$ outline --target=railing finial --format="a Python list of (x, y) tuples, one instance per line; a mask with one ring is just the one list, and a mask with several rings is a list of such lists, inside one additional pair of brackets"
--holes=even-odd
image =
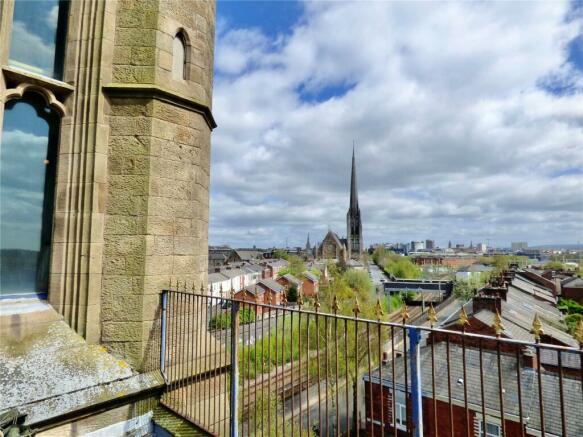
[(357, 296), (355, 296), (355, 300), (353, 310), (353, 312), (355, 316), (355, 318), (357, 318), (359, 313), (361, 312), (361, 308), (360, 308)]
[(579, 343), (581, 349), (583, 349), (583, 319), (580, 319), (577, 325), (577, 327), (575, 331), (575, 337)]
[(169, 282), (169, 289), (172, 290), (172, 277), (170, 277)]
[(334, 295), (332, 306), (332, 311), (333, 309), (334, 314), (337, 314), (339, 310), (339, 305), (338, 300), (336, 295)]
[(230, 298), (233, 299), (234, 299), (235, 293), (234, 289), (235, 288), (231, 287), (230, 294)]
[(438, 321), (437, 315), (432, 303), (431, 302), (428, 312), (428, 320), (430, 323), (431, 328), (433, 328), (434, 324)]
[(378, 296), (375, 308), (375, 312), (377, 317), (377, 319), (379, 322), (384, 314), (380, 300), (380, 299)]
[(459, 325), (461, 326), (462, 330), (466, 330), (465, 329), (470, 323), (469, 319), (464, 307), (462, 306), (459, 317), (458, 322)]
[(542, 324), (539, 318), (537, 313), (536, 312), (532, 323), (532, 328), (530, 332), (532, 334), (533, 334), (537, 343), (540, 342), (541, 336), (544, 332), (542, 328)]
[(497, 337), (500, 337), (501, 333), (503, 332), (505, 328), (502, 323), (502, 319), (498, 310), (496, 310), (496, 315), (495, 313), (494, 321), (492, 326), (494, 330)]
[(405, 324), (406, 324), (410, 317), (406, 303), (403, 303), (403, 305), (401, 309), (401, 315), (402, 323)]
[(316, 294), (314, 304), (315, 312), (318, 312), (321, 305), (320, 303), (318, 294)]
[[(201, 281), (201, 289), (200, 287), (201, 294), (204, 294), (205, 289), (204, 288), (204, 283), (205, 282)], [(210, 289), (209, 290), (210, 292)]]
[(297, 303), (300, 310), (304, 302), (303, 299), (302, 294), (300, 291), (298, 294)]

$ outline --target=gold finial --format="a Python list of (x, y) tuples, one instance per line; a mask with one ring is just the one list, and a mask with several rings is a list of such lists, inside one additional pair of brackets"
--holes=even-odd
[(270, 292), (266, 292), (266, 301), (267, 305), (270, 305), (271, 303), (271, 294)]
[(380, 300), (380, 298), (377, 298), (377, 300), (375, 308), (376, 315), (379, 322), (384, 314)]
[(300, 293), (302, 292), (298, 293), (298, 296), (297, 303), (300, 309), (304, 302), (303, 301), (302, 293)]
[(318, 312), (321, 305), (319, 299), (318, 294), (316, 294), (314, 304), (315, 311)]
[(436, 322), (438, 321), (436, 312), (433, 306), (433, 304), (430, 304), (430, 307), (428, 311), (428, 321), (430, 322), (430, 326), (433, 327)]
[(287, 304), (288, 300), (287, 302), (287, 294), (285, 290), (283, 293), (283, 296), (282, 301), (284, 305)]
[(581, 348), (583, 349), (583, 319), (580, 319), (578, 323), (576, 328), (574, 337), (576, 338), (579, 343)]
[(192, 286), (192, 293), (195, 293), (196, 291), (195, 283), (193, 281)]
[(463, 306), (462, 306), (459, 317), (458, 322), (458, 323), (464, 330), (470, 323), (467, 314)]
[(410, 317), (407, 306), (404, 302), (401, 311), (402, 323), (405, 324), (407, 324), (406, 323)]
[(494, 322), (492, 326), (494, 330), (497, 337), (503, 332), (505, 328), (504, 328), (500, 314), (498, 310), (496, 310), (496, 313), (494, 318)]
[(353, 312), (356, 318), (358, 315), (361, 311), (358, 300), (358, 299), (355, 295), (355, 303), (353, 308)]
[(169, 283), (169, 289), (172, 290), (172, 279), (170, 276)]
[(183, 286), (183, 291), (186, 292), (187, 290), (187, 282), (185, 279)]
[(542, 324), (538, 316), (539, 315), (535, 313), (535, 315), (532, 324), (532, 328), (530, 332), (530, 333), (534, 335), (536, 342), (539, 342), (541, 336), (544, 332), (542, 328)]
[(333, 309), (334, 314), (337, 314), (339, 310), (339, 306), (337, 297), (338, 296), (334, 295), (332, 306), (332, 311)]
[(234, 289), (232, 288), (234, 287), (231, 287), (230, 294), (230, 298), (233, 299), (234, 299), (235, 293)]
[(200, 291), (201, 289), (201, 295), (204, 291), (204, 284), (201, 280), (201, 287)]

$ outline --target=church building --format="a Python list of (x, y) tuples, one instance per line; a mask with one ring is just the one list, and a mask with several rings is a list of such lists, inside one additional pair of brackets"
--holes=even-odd
[(347, 239), (340, 239), (337, 234), (329, 230), (319, 247), (317, 253), (318, 257), (328, 259), (342, 259), (345, 261), (350, 258), (358, 260), (364, 249), (362, 230), (361, 216), (358, 202), (357, 179), (356, 173), (355, 154), (353, 149), (351, 173), (350, 199), (349, 208), (347, 214)]

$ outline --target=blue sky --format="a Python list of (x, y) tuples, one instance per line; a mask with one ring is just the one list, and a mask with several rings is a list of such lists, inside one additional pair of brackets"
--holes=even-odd
[(308, 231), (316, 241), (330, 228), (344, 236), (352, 139), (356, 141), (365, 243), (432, 238), (441, 243), (488, 240), (503, 246), (516, 239), (534, 244), (583, 241), (583, 104), (583, 2), (542, 2), (239, 2), (218, 0), (214, 111), (220, 127), (213, 134), (210, 244), (261, 245), (303, 244)]

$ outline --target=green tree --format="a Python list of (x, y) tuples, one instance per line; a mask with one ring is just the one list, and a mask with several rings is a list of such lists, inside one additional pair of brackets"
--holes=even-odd
[(544, 266), (545, 269), (556, 270), (564, 270), (564, 265), (560, 262), (556, 261), (553, 261), (546, 263)]
[(298, 298), (298, 291), (296, 287), (295, 286), (291, 286), (287, 291), (287, 301), (290, 302), (297, 302)]
[(283, 268), (279, 271), (278, 276), (281, 277), (287, 274), (291, 274), (299, 278), (301, 277), (302, 273), (306, 271), (306, 267), (304, 261), (299, 257), (294, 255), (290, 255), (287, 259), (289, 264), (287, 267)]
[(453, 286), (453, 293), (456, 298), (461, 300), (465, 302), (469, 300), (474, 297), (476, 293), (478, 288), (477, 284), (473, 281), (459, 280), (455, 280)]
[(392, 275), (397, 278), (408, 279), (416, 279), (422, 277), (422, 270), (407, 257), (397, 256), (395, 257), (389, 257), (384, 267), (385, 272)]
[(288, 252), (282, 249), (276, 249), (273, 253), (274, 258), (283, 259), (287, 260), (289, 257), (289, 256)]

